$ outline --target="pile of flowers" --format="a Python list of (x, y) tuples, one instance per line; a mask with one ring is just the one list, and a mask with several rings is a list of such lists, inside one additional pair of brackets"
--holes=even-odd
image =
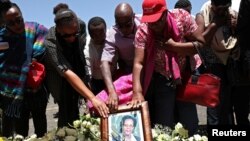
[(37, 138), (36, 134), (26, 138), (24, 138), (24, 137), (20, 135), (15, 135), (17, 136), (7, 138), (5, 137), (0, 137), (0, 141), (77, 141), (101, 141), (100, 128), (100, 118), (95, 118), (90, 116), (90, 114), (85, 114), (80, 116), (80, 119), (73, 122), (73, 125), (70, 125), (70, 127), (66, 127), (50, 130), (46, 135), (41, 138)]
[(172, 128), (161, 126), (163, 125), (157, 125), (152, 129), (152, 133), (153, 141), (208, 141), (208, 138), (206, 136), (202, 136), (198, 134), (196, 134), (190, 137), (188, 135), (188, 130), (185, 129), (181, 123), (177, 123), (175, 126), (174, 130), (170, 129)]
[[(14, 137), (8, 138), (0, 137), (0, 141), (53, 141), (101, 141), (100, 122), (100, 118), (91, 117), (90, 114), (83, 114), (85, 115), (81, 115), (79, 120), (74, 121), (70, 129), (69, 127), (65, 127), (53, 130), (48, 132), (45, 136), (41, 138), (37, 138), (35, 134), (29, 137), (25, 138), (19, 135), (17, 135)], [(189, 137), (188, 135), (188, 131), (185, 129), (181, 123), (177, 123), (174, 129), (172, 129), (168, 127), (164, 127), (161, 125), (157, 125), (152, 129), (152, 133), (153, 141), (208, 141), (208, 139), (206, 136), (202, 136), (197, 134), (193, 136)]]
[(80, 119), (73, 122), (73, 126), (77, 131), (79, 135), (78, 138), (88, 141), (99, 141), (101, 140), (100, 123), (100, 118), (94, 118), (89, 115), (91, 114), (85, 114), (87, 115), (80, 116)]

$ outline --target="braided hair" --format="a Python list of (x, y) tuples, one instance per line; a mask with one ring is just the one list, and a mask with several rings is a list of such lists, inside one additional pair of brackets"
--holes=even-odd
[(67, 4), (63, 3), (60, 3), (54, 7), (53, 10), (53, 14), (56, 15), (56, 13), (60, 10), (65, 9), (69, 9), (69, 6)]

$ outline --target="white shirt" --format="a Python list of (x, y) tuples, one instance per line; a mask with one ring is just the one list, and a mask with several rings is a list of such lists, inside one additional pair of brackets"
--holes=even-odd
[[(101, 56), (103, 51), (104, 45), (98, 45), (94, 43), (92, 39), (91, 40), (89, 36), (87, 38), (86, 45), (84, 51), (85, 56), (88, 69), (89, 73), (90, 74), (92, 78), (97, 79), (103, 79), (102, 73), (100, 68), (101, 62)], [(115, 65), (111, 65), (111, 73), (115, 71), (116, 69), (116, 65), (114, 64)]]

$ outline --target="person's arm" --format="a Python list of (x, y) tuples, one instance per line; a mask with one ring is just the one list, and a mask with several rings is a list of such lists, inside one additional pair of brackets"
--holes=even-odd
[(56, 41), (53, 35), (54, 29), (55, 28), (51, 28), (49, 33), (45, 41), (46, 51), (45, 58), (46, 64), (51, 64), (61, 76), (65, 77), (65, 78), (78, 93), (79, 91), (79, 94), (87, 98), (91, 101), (93, 105), (98, 111), (101, 116), (106, 117), (108, 116), (109, 110), (105, 103), (100, 100), (94, 96), (94, 94), (90, 91), (79, 77), (71, 70), (71, 66), (70, 64), (60, 51), (57, 50), (58, 47), (60, 47), (56, 45)]
[(201, 13), (197, 13), (195, 19), (196, 23), (198, 26), (198, 31), (199, 29), (202, 34), (205, 30), (205, 22), (203, 17)]
[(135, 48), (135, 54), (133, 70), (133, 94), (132, 101), (130, 103), (133, 108), (134, 108), (138, 107), (141, 102), (145, 101), (143, 94), (142, 83), (142, 78), (141, 78), (143, 75), (143, 71), (144, 57), (144, 53), (145, 49), (141, 48)]
[[(117, 56), (116, 46), (116, 42), (115, 37), (117, 33), (113, 28), (111, 28), (108, 33), (106, 39), (102, 54), (101, 61), (101, 66), (100, 66), (103, 77), (106, 87), (108, 94), (109, 95), (107, 103), (106, 103), (110, 109), (111, 110), (117, 110), (118, 108), (118, 100), (119, 102), (118, 96), (116, 92), (115, 86), (113, 85), (113, 81), (112, 77), (113, 75), (110, 68), (113, 67), (110, 65), (117, 65), (117, 59), (115, 62), (113, 61)], [(115, 63), (116, 64), (111, 64), (114, 63)]]
[(109, 110), (105, 103), (100, 100), (96, 97), (95, 96), (86, 86), (83, 82), (74, 72), (69, 69), (63, 73), (63, 75), (66, 79), (77, 92), (91, 101), (95, 108), (97, 109), (101, 116), (106, 117), (108, 117)]
[(108, 92), (109, 96), (107, 103), (107, 104), (111, 110), (117, 110), (118, 108), (118, 96), (116, 92), (115, 88), (113, 84), (112, 76), (110, 68), (110, 64), (111, 65), (109, 61), (102, 61), (101, 64), (101, 69), (104, 81)]
[(205, 45), (205, 40), (199, 27), (196, 23), (196, 22), (191, 16), (188, 12), (184, 11), (182, 12), (185, 13), (179, 16), (183, 16), (186, 18), (182, 18), (186, 20), (182, 21), (182, 25), (184, 25), (186, 26), (183, 26), (183, 30), (184, 38), (189, 42), (177, 42), (175, 41), (171, 38), (166, 41), (163, 45), (164, 48), (169, 51), (173, 51), (181, 55), (185, 56), (189, 55), (193, 55), (197, 53), (197, 49), (194, 46), (193, 42), (197, 42), (196, 43), (199, 47), (203, 47), (204, 43)]
[(42, 25), (37, 23), (34, 25), (36, 25), (35, 34), (35, 40), (33, 44), (32, 55), (33, 60), (36, 60), (40, 62), (42, 61), (45, 51), (44, 43), (46, 35), (47, 35), (48, 31), (48, 29)]
[(148, 34), (148, 28), (146, 24), (144, 23), (142, 23), (137, 30), (135, 37), (134, 43), (135, 45), (135, 54), (133, 66), (133, 95), (132, 99), (128, 104), (135, 108), (139, 106), (140, 106), (141, 102), (145, 101), (143, 93), (143, 81), (142, 81), (144, 77), (145, 76), (143, 67), (144, 67), (145, 56), (146, 48), (148, 44), (147, 43), (148, 39), (146, 38), (150, 36), (146, 35)]
[[(207, 23), (208, 25), (206, 26), (205, 18), (207, 19), (209, 15), (209, 13), (205, 13), (204, 11), (199, 14), (197, 14), (196, 18), (196, 22), (198, 26), (201, 30), (203, 36), (204, 36), (206, 43), (206, 45), (210, 45), (215, 33), (220, 26), (225, 25), (227, 21), (227, 17), (216, 16), (216, 14), (213, 18), (211, 22)], [(208, 9), (207, 12), (209, 11)]]

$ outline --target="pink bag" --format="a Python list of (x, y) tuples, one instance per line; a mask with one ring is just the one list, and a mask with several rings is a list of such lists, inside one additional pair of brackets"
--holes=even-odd
[[(114, 85), (116, 89), (117, 95), (118, 93), (119, 100), (118, 104), (121, 105), (121, 104), (125, 104), (130, 101), (131, 101), (132, 97), (132, 90), (133, 92), (132, 83), (132, 74), (128, 74), (130, 75), (126, 75), (122, 76), (115, 81), (114, 84)], [(107, 89), (103, 90), (99, 93), (98, 93), (96, 97), (97, 97), (101, 100), (105, 102), (108, 100), (108, 95), (106, 90)], [(91, 111), (95, 110), (91, 102), (88, 99), (87, 105)]]

